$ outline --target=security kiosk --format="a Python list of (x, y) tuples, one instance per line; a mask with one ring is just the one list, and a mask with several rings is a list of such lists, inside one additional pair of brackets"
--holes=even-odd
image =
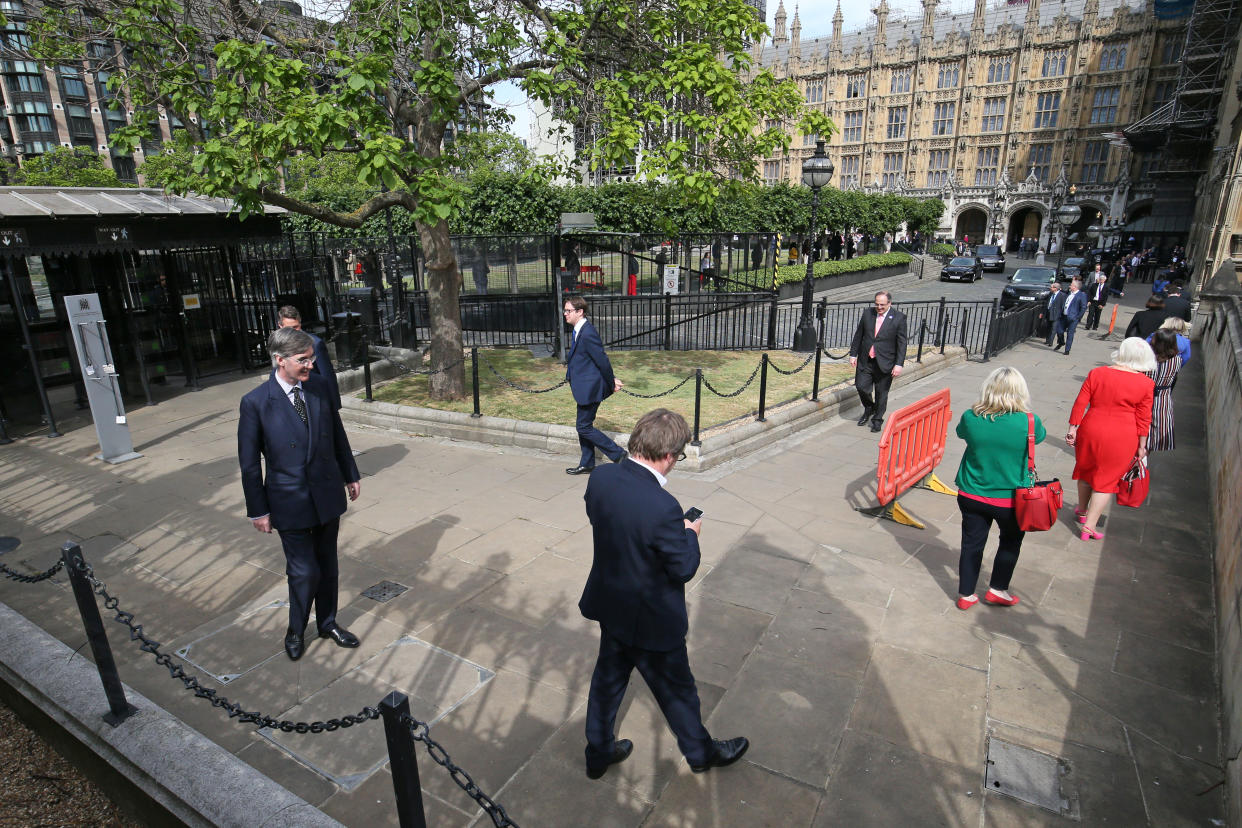
[(65, 302), (72, 340), (77, 354), (101, 450), (100, 459), (115, 464), (143, 456), (134, 451), (121, 394), (121, 390), (98, 293), (65, 296)]

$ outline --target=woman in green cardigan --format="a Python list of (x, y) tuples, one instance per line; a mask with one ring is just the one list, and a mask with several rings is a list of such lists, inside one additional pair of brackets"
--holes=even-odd
[[(1015, 368), (1003, 367), (993, 371), (984, 382), (979, 401), (962, 414), (955, 433), (967, 443), (956, 477), (962, 531), (957, 608), (966, 611), (979, 602), (976, 590), (985, 545), (993, 522), (999, 526), (1000, 538), (985, 602), (1000, 606), (1015, 606), (1020, 599), (1009, 592), (1010, 580), (1019, 556), (1024, 533), (1018, 526), (1013, 501), (1014, 489), (1027, 484), (1027, 464), (1026, 457), (1030, 396), (1025, 378)], [(1034, 416), (1035, 443), (1042, 442), (1047, 435), (1039, 416)]]

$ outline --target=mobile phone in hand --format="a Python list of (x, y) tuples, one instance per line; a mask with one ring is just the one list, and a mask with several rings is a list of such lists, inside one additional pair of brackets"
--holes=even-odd
[(696, 507), (692, 507), (685, 512), (684, 517), (687, 520), (693, 523), (702, 517), (703, 511)]

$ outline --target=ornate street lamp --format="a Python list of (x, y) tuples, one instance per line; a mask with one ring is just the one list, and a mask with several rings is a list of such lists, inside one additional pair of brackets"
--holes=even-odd
[(1061, 242), (1058, 252), (1057, 275), (1059, 279), (1064, 258), (1065, 249), (1068, 239), (1068, 228), (1074, 224), (1080, 218), (1082, 209), (1074, 203), (1076, 187), (1072, 186), (1068, 189), (1065, 202), (1055, 210), (1055, 215), (1061, 230)]
[(825, 153), (823, 140), (818, 140), (814, 154), (802, 162), (802, 183), (812, 190), (811, 215), (811, 232), (803, 290), (801, 317), (794, 339), (793, 351), (802, 352), (813, 352), (817, 346), (817, 334), (812, 317), (812, 310), (814, 287), (813, 279), (814, 243), (817, 233), (817, 211), (819, 204), (819, 190), (829, 184), (834, 172), (834, 166)]

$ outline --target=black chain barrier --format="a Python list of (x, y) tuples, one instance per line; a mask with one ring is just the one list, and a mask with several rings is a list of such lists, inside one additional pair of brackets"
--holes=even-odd
[(769, 358), (769, 366), (778, 373), (783, 375), (790, 376), (798, 373), (805, 369), (814, 357), (814, 351), (812, 351), (798, 367), (787, 371), (782, 369)]
[(367, 706), (357, 714), (349, 714), (326, 721), (298, 722), (279, 720), (261, 713), (247, 710), (200, 683), (196, 676), (186, 673), (182, 666), (165, 653), (160, 652), (160, 643), (144, 635), (142, 624), (133, 624), (134, 614), (120, 609), (118, 599), (109, 594), (105, 584), (95, 576), (89, 564), (82, 560), (78, 565), (78, 569), (91, 585), (92, 591), (103, 599), (104, 607), (115, 614), (114, 620), (129, 629), (131, 640), (138, 642), (141, 650), (154, 655), (156, 663), (168, 669), (171, 678), (178, 680), (197, 697), (205, 699), (214, 707), (224, 710), (230, 718), (235, 718), (242, 723), (252, 723), (281, 732), (311, 733), (330, 732), (379, 718), (380, 710)]
[(746, 382), (736, 390), (730, 393), (724, 393), (716, 389), (704, 374), (703, 381), (703, 385), (712, 393), (721, 398), (730, 398), (738, 396), (746, 390), (754, 381), (758, 374), (763, 363), (762, 359), (756, 366), (754, 370)]
[(432, 760), (448, 771), (455, 784), (469, 796), (488, 814), (494, 825), (503, 828), (509, 826), (520, 828), (507, 814), (503, 807), (482, 791), (466, 771), (452, 762), (451, 758), (445, 749), (430, 736), (430, 725), (407, 714), (401, 714), (400, 721), (408, 727), (412, 739), (423, 743)]
[(837, 361), (848, 358), (850, 355), (848, 350), (838, 356), (833, 356), (826, 347), (820, 346), (821, 353), (831, 360)]
[(33, 575), (27, 575), (17, 572), (0, 563), (0, 573), (12, 580), (22, 583), (37, 583), (51, 578), (63, 568), (64, 562), (61, 560), (54, 565), (43, 572)]
[(431, 377), (430, 376), (451, 371), (464, 364), (466, 361), (465, 357), (450, 365), (443, 368), (422, 370), (410, 368), (399, 360), (391, 357), (383, 357), (381, 360), (391, 365), (395, 365), (400, 369), (403, 374), (407, 374)]
[(488, 369), (500, 382), (509, 387), (522, 393), (539, 394), (551, 392), (563, 387), (568, 384), (568, 380), (563, 380), (559, 383), (553, 386), (542, 389), (534, 389), (525, 387), (517, 384), (502, 376), (491, 364), (485, 355), (481, 355), (484, 363)]
[(635, 398), (646, 399), (656, 399), (673, 393), (695, 378), (695, 374), (691, 374), (672, 387), (662, 392), (648, 395), (630, 391), (623, 387), (619, 390), (623, 393)]

